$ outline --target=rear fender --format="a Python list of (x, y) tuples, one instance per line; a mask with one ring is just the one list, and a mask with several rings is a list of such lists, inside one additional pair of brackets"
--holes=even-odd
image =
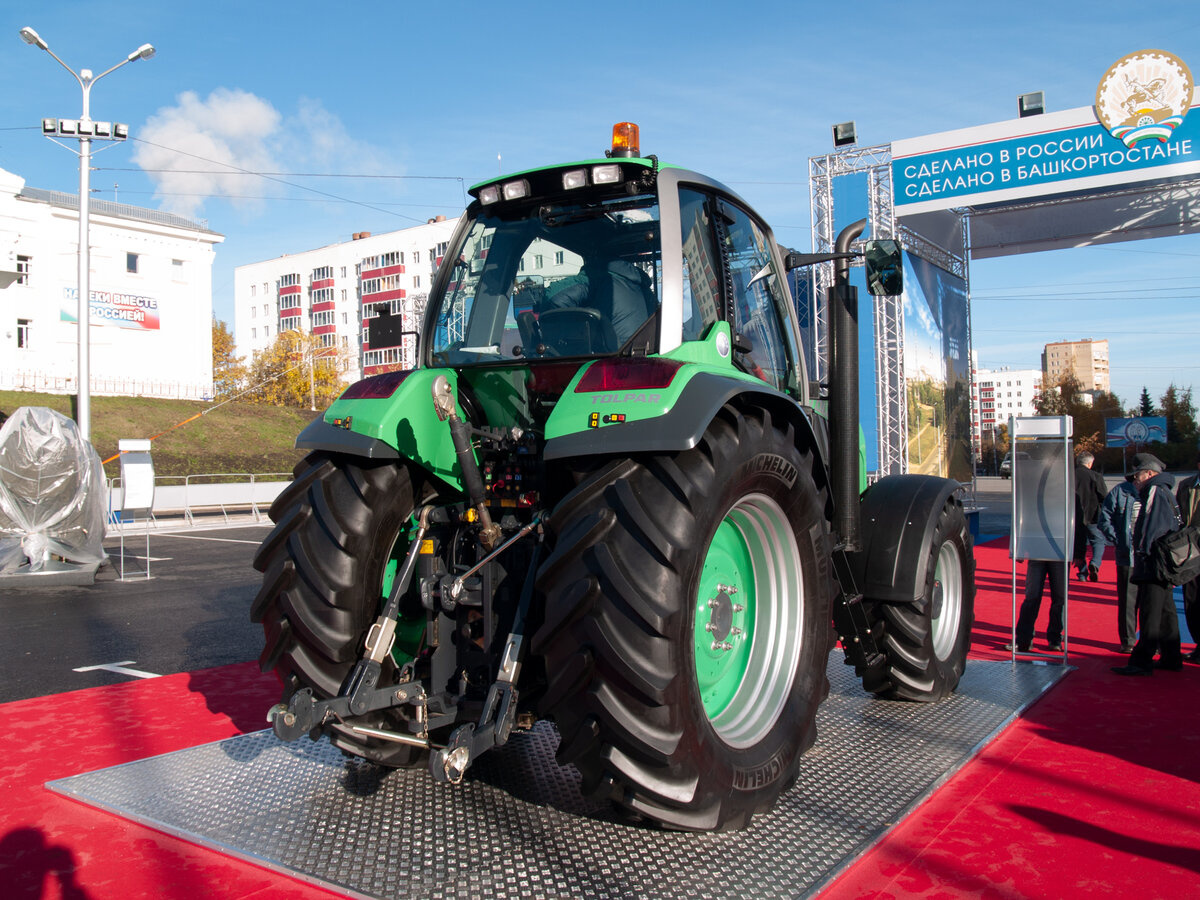
[(953, 496), (961, 487), (957, 481), (933, 476), (915, 475), (885, 476), (869, 488), (861, 498), (863, 550), (847, 555), (858, 588), (869, 600), (898, 603), (923, 603), (931, 556), (929, 549), (940, 513), (947, 501), (961, 502)]
[(432, 382), (438, 376), (443, 374), (457, 391), (457, 375), (452, 369), (423, 369), (408, 373), (389, 397), (338, 399), (321, 416), (302, 431), (296, 442), (297, 447), (303, 449), (319, 449), (375, 459), (403, 459), (412, 461), (444, 481), (454, 490), (462, 491), (462, 480), (448, 425), (437, 418), (432, 399)]
[(648, 403), (661, 402), (642, 391), (626, 391), (614, 393), (564, 394), (555, 411), (555, 418), (573, 420), (580, 428), (572, 433), (563, 434), (546, 441), (545, 460), (593, 456), (626, 456), (648, 453), (674, 453), (695, 447), (722, 406), (731, 401), (762, 406), (792, 422), (799, 445), (813, 448), (819, 467), (823, 472), (827, 440), (821, 440), (798, 403), (757, 380), (745, 380), (704, 370), (693, 373), (659, 414), (643, 418), (633, 418)]

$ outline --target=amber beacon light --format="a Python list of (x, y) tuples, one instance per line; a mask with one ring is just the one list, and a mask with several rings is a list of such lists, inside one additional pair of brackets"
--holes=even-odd
[(629, 122), (623, 122), (613, 125), (611, 157), (635, 158), (640, 155), (639, 142), (639, 128), (637, 124)]

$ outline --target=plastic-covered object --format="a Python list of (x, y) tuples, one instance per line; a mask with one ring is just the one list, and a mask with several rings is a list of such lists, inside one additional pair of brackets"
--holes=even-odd
[(79, 564), (101, 563), (105, 558), (103, 547), (106, 488), (101, 461), (90, 443), (81, 436), (74, 421), (46, 407), (20, 407), (0, 426), (0, 573), (12, 573), (29, 561), (28, 572), (41, 571), (51, 554)]

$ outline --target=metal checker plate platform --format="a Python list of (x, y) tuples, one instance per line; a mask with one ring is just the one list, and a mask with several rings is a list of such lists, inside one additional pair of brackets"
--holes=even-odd
[(838, 658), (830, 662), (831, 694), (819, 713), (817, 742), (803, 760), (798, 783), (747, 830), (721, 834), (675, 833), (623, 823), (610, 810), (580, 798), (578, 773), (555, 764), (556, 730), (544, 723), (479, 759), (459, 786), (434, 784), (426, 769), (386, 770), (344, 756), (325, 741), (282, 743), (268, 730), (51, 782), (51, 789), (189, 840), (344, 893), (383, 898), (791, 898), (812, 896), (878, 840), (1068, 670), (1055, 666), (972, 661), (955, 696), (937, 705), (881, 701), (864, 694), (852, 671)]

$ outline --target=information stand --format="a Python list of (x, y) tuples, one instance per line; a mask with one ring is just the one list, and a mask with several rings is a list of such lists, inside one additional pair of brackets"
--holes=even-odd
[[(121, 565), (120, 580), (125, 581), (124, 524), (140, 517), (150, 518), (153, 505), (155, 482), (153, 465), (150, 452), (151, 443), (150, 439), (123, 439), (118, 441), (120, 473), (122, 486), (122, 500), (120, 512), (122, 525), (121, 534)], [(146, 531), (145, 580), (150, 579), (149, 527)]]
[[(1061, 663), (1066, 664), (1068, 652), (1068, 605), (1074, 536), (1074, 462), (1072, 450), (1072, 419), (1068, 416), (1054, 417), (1009, 417), (1009, 433), (1012, 437), (1012, 523), (1010, 549), (1012, 564), (1012, 660), (1016, 661), (1018, 655), (1016, 632), (1018, 614), (1017, 585), (1017, 561), (1043, 560), (1063, 565), (1063, 627)], [(1039, 621), (1047, 614), (1047, 598), (1043, 593), (1043, 603), (1038, 615)], [(1020, 655), (1044, 658), (1046, 653)]]

